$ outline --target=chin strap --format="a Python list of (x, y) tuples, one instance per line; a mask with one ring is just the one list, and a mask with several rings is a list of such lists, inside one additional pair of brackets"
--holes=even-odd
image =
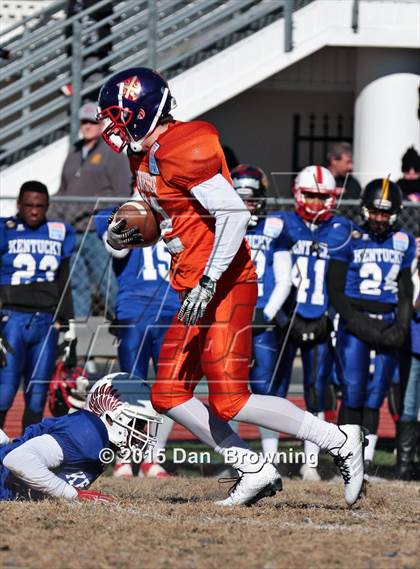
[(143, 150), (142, 146), (142, 142), (130, 142), (129, 145), (130, 151), (135, 154), (137, 153), (141, 153)]

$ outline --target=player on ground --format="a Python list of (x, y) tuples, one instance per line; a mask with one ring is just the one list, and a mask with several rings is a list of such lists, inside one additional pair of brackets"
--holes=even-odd
[[(107, 244), (106, 239), (108, 220), (113, 211), (113, 207), (99, 212), (94, 217), (97, 234), (104, 242), (105, 247), (112, 256), (112, 266), (118, 282), (113, 329), (118, 339), (118, 357), (121, 370), (147, 381), (150, 359), (156, 371), (161, 346), (164, 335), (179, 307), (179, 297), (169, 285), (169, 276), (170, 256), (163, 241), (159, 241), (155, 246), (142, 248), (115, 250)], [(151, 451), (151, 456), (140, 465), (140, 476), (166, 478), (168, 474), (157, 461), (159, 451), (164, 449), (174, 422), (168, 417), (164, 417), (158, 436), (157, 444)], [(127, 462), (117, 463), (113, 475), (128, 477), (133, 475), (131, 464)], [(147, 391), (142, 399), (150, 399)]]
[[(281, 360), (278, 364), (278, 374), (259, 392), (283, 397), (287, 396), (296, 351), (300, 349), (303, 367), (304, 392), (306, 407), (312, 413), (324, 419), (325, 411), (330, 410), (332, 388), (330, 384), (334, 359), (331, 342), (332, 316), (329, 312), (329, 304), (326, 283), (327, 268), (331, 252), (341, 248), (350, 238), (351, 224), (345, 217), (333, 215), (338, 193), (334, 177), (327, 169), (313, 164), (303, 169), (296, 178), (293, 190), (295, 202), (295, 212), (281, 212), (282, 227), (274, 246), (277, 255), (283, 254), (282, 261), (285, 267), (291, 265), (290, 279), (296, 289), (296, 304), (286, 344), (278, 347), (277, 356), (282, 349)], [(305, 441), (305, 463), (301, 468), (301, 474), (305, 480), (320, 481), (316, 466), (318, 459), (319, 447), (309, 441)], [(283, 298), (288, 294), (285, 290)]]
[[(49, 194), (45, 185), (36, 181), (28, 181), (21, 186), (17, 202), (17, 215), (7, 218), (0, 218), (0, 295), (2, 306), (0, 314), (0, 428), (4, 425), (7, 412), (12, 404), (23, 374), (24, 383), (25, 410), (23, 417), (23, 430), (29, 425), (41, 420), (48, 391), (48, 385), (54, 368), (60, 327), (67, 327), (74, 314), (70, 290), (68, 286), (70, 257), (74, 248), (74, 232), (71, 226), (60, 221), (49, 221), (46, 216), (49, 204)], [(66, 337), (66, 365), (76, 365), (75, 337), (72, 325)]]
[[(250, 504), (265, 496), (272, 495), (281, 487), (281, 479), (276, 469), (254, 453), (230, 428), (226, 421), (233, 419), (289, 433), (301, 439), (308, 439), (333, 453), (344, 477), (346, 502), (353, 505), (360, 494), (363, 481), (363, 436), (359, 426), (337, 427), (301, 410), (285, 399), (252, 394), (248, 391), (248, 371), (251, 353), (251, 322), (257, 295), (256, 275), (244, 237), (250, 214), (233, 188), (216, 129), (208, 123), (197, 121), (186, 123), (174, 120), (171, 115), (172, 99), (167, 83), (156, 73), (146, 68), (132, 68), (116, 74), (102, 88), (99, 99), (99, 118), (105, 120), (104, 139), (118, 152), (129, 146), (130, 160), (140, 194), (156, 212), (160, 220), (162, 235), (172, 256), (171, 285), (182, 294), (183, 300), (177, 317), (166, 333), (161, 351), (156, 379), (152, 389), (152, 402), (156, 410), (170, 416), (226, 457), (236, 457), (229, 463), (239, 471), (239, 478), (222, 505)], [(108, 230), (108, 241), (116, 250), (140, 239), (134, 232), (112, 224)], [(209, 409), (194, 396), (195, 386), (204, 374), (209, 381)]]
[[(415, 238), (399, 226), (398, 218), (402, 208), (402, 195), (399, 186), (385, 178), (372, 180), (366, 187), (361, 198), (362, 226), (354, 228), (351, 238), (345, 246), (332, 252), (328, 273), (328, 288), (332, 304), (340, 314), (340, 322), (337, 337), (337, 350), (340, 362), (343, 400), (339, 413), (339, 424), (349, 423), (362, 425), (369, 430), (368, 441), (365, 457), (368, 472), (373, 460), (379, 420), (379, 410), (387, 393), (398, 363), (398, 349), (403, 344), (410, 326), (413, 299), (412, 268), (415, 261)], [(370, 371), (372, 350), (375, 351), (373, 375)]]
[(104, 471), (111, 452), (127, 455), (134, 452), (145, 452), (150, 444), (155, 442), (157, 428), (162, 419), (152, 409), (146, 410), (138, 405), (138, 396), (141, 380), (121, 373), (106, 376), (94, 384), (88, 396), (86, 408), (58, 418), (48, 418), (27, 428), (22, 437), (11, 441), (0, 429), (0, 500), (35, 499), (46, 497), (62, 498), (66, 500), (86, 500), (109, 501), (114, 498), (88, 488)]

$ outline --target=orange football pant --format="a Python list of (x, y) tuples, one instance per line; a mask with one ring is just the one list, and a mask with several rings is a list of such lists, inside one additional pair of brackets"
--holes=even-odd
[(154, 407), (158, 412), (162, 413), (191, 399), (196, 385), (204, 375), (207, 379), (209, 391), (209, 407), (220, 418), (227, 421), (234, 417), (246, 403), (250, 395), (248, 387), (248, 379), (252, 350), (252, 332), (251, 323), (257, 296), (257, 286), (255, 282), (245, 282), (218, 289), (208, 306), (204, 317), (197, 326), (186, 326), (179, 322), (176, 315), (165, 335), (160, 353), (156, 378), (152, 388), (151, 400)]

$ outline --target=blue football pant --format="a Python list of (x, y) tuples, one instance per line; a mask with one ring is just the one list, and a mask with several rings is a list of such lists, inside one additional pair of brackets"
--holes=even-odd
[(121, 371), (135, 375), (145, 380), (148, 380), (148, 370), (150, 359), (152, 360), (155, 370), (164, 336), (173, 318), (173, 312), (168, 313), (163, 313), (157, 321), (154, 315), (144, 315), (138, 322), (130, 321), (118, 322), (118, 338), (119, 342), (118, 351), (119, 362)]
[(30, 313), (7, 310), (3, 310), (0, 326), (3, 334), (13, 349), (15, 354), (7, 353), (7, 366), (0, 369), (0, 411), (6, 411), (11, 407), (23, 375), (24, 381), (24, 395), (26, 409), (34, 413), (42, 413), (45, 405), (50, 380), (54, 369), (57, 351), (58, 331), (53, 325), (53, 315), (48, 313)]
[(372, 347), (347, 331), (344, 324), (340, 323), (337, 334), (337, 344), (336, 348), (339, 362), (338, 366), (343, 395), (343, 403), (346, 407), (355, 409), (366, 408), (376, 410), (380, 408), (387, 394), (398, 364), (398, 352), (390, 350), (378, 351), (372, 359), (371, 355)]
[[(277, 330), (263, 332), (253, 338), (253, 347), (254, 359), (250, 374), (250, 385), (253, 393), (275, 395), (281, 397), (287, 397), (293, 367), (293, 363), (298, 347), (294, 342), (288, 341), (285, 347), (280, 362), (281, 344), (281, 338)], [(328, 388), (334, 365), (334, 352), (330, 341), (311, 347), (301, 349), (303, 372), (305, 404), (308, 410), (314, 413), (324, 411), (330, 408), (327, 395)]]

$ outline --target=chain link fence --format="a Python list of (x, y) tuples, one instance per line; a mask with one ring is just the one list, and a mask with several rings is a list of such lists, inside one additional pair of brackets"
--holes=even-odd
[[(109, 198), (103, 199), (85, 198), (84, 200), (69, 198), (58, 198), (52, 198), (51, 212), (49, 216), (64, 219), (75, 227), (78, 247), (75, 254), (84, 257), (94, 254), (99, 255), (97, 247), (91, 247), (91, 240), (88, 235), (95, 231), (95, 226), (93, 218), (95, 212), (111, 206), (116, 206), (126, 200)], [(112, 272), (111, 261), (107, 253), (106, 262), (99, 263), (99, 256), (92, 260), (97, 270), (94, 279), (91, 270), (76, 272), (73, 281), (77, 280), (79, 284), (78, 289), (83, 290), (89, 290), (91, 295), (91, 308), (89, 316), (103, 316), (109, 319), (113, 317), (113, 300), (115, 296), (116, 285)], [(406, 202), (400, 218), (403, 227), (417, 236), (420, 236), (420, 204)], [(360, 223), (359, 206), (358, 200), (343, 200), (337, 212), (350, 218), (356, 223)], [(268, 198), (267, 211), (276, 211), (280, 210), (291, 211), (294, 207), (294, 199)], [(98, 242), (98, 246), (103, 247), (102, 242), (95, 236)]]
[[(85, 370), (92, 377), (118, 371), (117, 352), (117, 339), (109, 332), (109, 324), (114, 316), (114, 303), (117, 287), (112, 267), (112, 260), (100, 238), (96, 233), (94, 218), (95, 214), (106, 208), (111, 208), (125, 202), (128, 198), (79, 198), (52, 196), (48, 218), (64, 220), (72, 225), (76, 232), (76, 248), (72, 261), (71, 285), (73, 299), (75, 307), (78, 342), (78, 354), (85, 362)], [(419, 236), (420, 216), (420, 203), (406, 203), (401, 218), (403, 227)], [(357, 200), (346, 200), (341, 203), (337, 213), (348, 216), (358, 224), (359, 220), (359, 206)], [(294, 204), (293, 199), (267, 198), (267, 212), (280, 210), (287, 211), (293, 210)], [(300, 358), (296, 358), (292, 380), (291, 393), (302, 393), (302, 372)], [(15, 199), (0, 198), (0, 216), (12, 215), (15, 211)], [(199, 389), (200, 393), (206, 393), (206, 384), (202, 382)], [(149, 377), (154, 377), (153, 369), (149, 368)]]
[[(111, 259), (100, 239), (96, 234), (94, 220), (95, 213), (107, 208), (119, 205), (128, 198), (97, 198), (91, 197), (79, 198), (52, 196), (49, 214), (49, 219), (61, 219), (71, 224), (76, 232), (76, 250), (73, 256), (72, 284), (73, 296), (76, 306), (80, 306), (82, 298), (82, 308), (76, 309), (76, 316), (83, 320), (92, 316), (101, 317), (105, 320), (113, 320), (113, 304), (117, 287), (112, 270)], [(402, 226), (416, 236), (420, 236), (420, 203), (404, 202), (404, 207), (400, 217)], [(356, 223), (360, 222), (358, 200), (343, 200), (339, 205), (337, 212), (350, 218)], [(294, 199), (268, 198), (267, 211), (293, 210)], [(6, 210), (4, 198), (0, 202), (0, 208), (2, 212)]]

